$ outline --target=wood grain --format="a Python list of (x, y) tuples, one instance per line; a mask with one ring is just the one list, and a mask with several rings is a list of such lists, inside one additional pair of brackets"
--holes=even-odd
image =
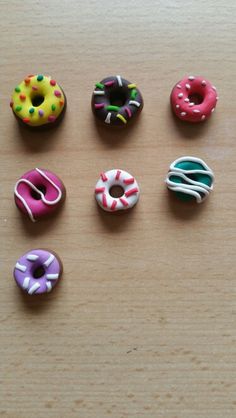
[[(1, 34), (0, 87), (1, 160), (0, 169), (1, 180), (0, 245), (1, 267), (0, 296), (0, 418), (106, 418), (234, 418), (236, 413), (236, 316), (235, 209), (236, 205), (235, 100), (235, 29), (236, 7), (234, 0), (182, 1), (166, 0), (94, 1), (2, 1), (0, 25)], [(48, 73), (57, 79), (67, 94), (68, 106), (64, 121), (58, 129), (43, 133), (33, 133), (19, 128), (9, 109), (9, 99), (12, 89), (27, 73)], [(130, 131), (112, 133), (96, 126), (89, 108), (94, 82), (108, 75), (117, 73), (138, 84), (144, 96), (145, 106), (139, 121)], [(13, 186), (19, 175), (36, 166), (49, 168), (62, 178), (67, 188), (67, 200), (64, 208), (56, 218), (34, 225), (22, 219), (13, 202)], [(12, 278), (13, 266), (18, 257), (28, 249), (42, 246), (59, 252), (64, 264), (64, 278), (56, 290), (43, 300), (34, 298), (29, 301), (22, 297)], [(216, 175), (215, 189), (208, 201), (201, 206), (188, 208), (168, 195), (163, 182), (170, 163), (176, 158), (187, 153), (205, 159)], [(175, 120), (169, 110), (169, 94), (174, 83), (187, 74), (202, 74), (217, 86), (220, 98), (215, 114), (207, 123), (200, 126), (188, 126)], [(136, 176), (142, 190), (139, 205), (129, 213), (115, 216), (100, 212), (94, 202), (93, 189), (100, 171), (119, 166)]]

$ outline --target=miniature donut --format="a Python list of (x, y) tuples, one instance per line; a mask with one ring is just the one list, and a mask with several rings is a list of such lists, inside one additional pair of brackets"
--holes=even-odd
[[(95, 190), (95, 197), (98, 204), (102, 209), (109, 212), (113, 212), (121, 210), (126, 210), (132, 208), (137, 202), (139, 198), (140, 190), (137, 182), (133, 176), (127, 172), (123, 170), (117, 169), (113, 169), (106, 172), (100, 174), (100, 177), (96, 185)], [(123, 195), (119, 197), (113, 197), (110, 193), (113, 186), (120, 186), (121, 189), (123, 189)]]
[(143, 107), (143, 99), (141, 94), (136, 85), (118, 75), (116, 76), (111, 76), (104, 79), (100, 82), (95, 84), (95, 89), (93, 93), (91, 103), (93, 112), (96, 118), (108, 126), (113, 126), (120, 127), (127, 126), (141, 111)]
[(51, 292), (60, 279), (63, 269), (61, 260), (54, 252), (43, 249), (33, 249), (20, 257), (16, 263), (13, 274), (15, 279), (16, 283), (22, 290), (30, 295), (36, 294), (37, 295)]
[(20, 84), (16, 86), (12, 94), (10, 105), (14, 114), (18, 121), (33, 128), (46, 127), (53, 126), (59, 122), (64, 114), (66, 106), (66, 98), (62, 88), (58, 85), (56, 81), (49, 76), (40, 75), (28, 75)]
[(182, 200), (187, 201), (191, 200), (195, 198), (198, 204), (199, 203), (203, 202), (209, 195), (213, 188), (214, 176), (213, 172), (203, 160), (199, 158), (189, 156), (185, 156), (179, 158), (172, 163), (166, 178), (166, 182), (168, 189), (175, 192), (177, 196)]
[(211, 83), (202, 77), (189, 76), (178, 82), (174, 87), (171, 93), (171, 103), (173, 111), (178, 118), (185, 121), (197, 123), (197, 122), (201, 122), (209, 118), (214, 111), (217, 103), (218, 98), (217, 94), (216, 89)]
[(65, 187), (61, 180), (52, 172), (48, 170), (36, 168), (21, 176), (21, 177), (16, 183), (14, 190), (15, 203), (21, 212), (29, 216), (30, 220), (33, 222), (46, 216), (55, 211), (62, 202), (65, 196)]

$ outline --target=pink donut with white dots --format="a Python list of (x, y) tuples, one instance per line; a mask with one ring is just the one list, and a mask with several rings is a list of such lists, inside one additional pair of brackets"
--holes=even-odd
[(207, 80), (202, 77), (198, 76), (188, 76), (177, 83), (172, 90), (170, 98), (173, 111), (178, 118), (182, 120), (190, 122), (195, 123), (201, 122), (209, 118), (214, 111), (217, 103), (218, 98), (216, 88)]
[(52, 172), (48, 170), (36, 168), (24, 174), (16, 183), (14, 191), (15, 202), (20, 211), (28, 216), (32, 222), (33, 222), (50, 214), (56, 210), (61, 203), (65, 195), (65, 188), (61, 180)]

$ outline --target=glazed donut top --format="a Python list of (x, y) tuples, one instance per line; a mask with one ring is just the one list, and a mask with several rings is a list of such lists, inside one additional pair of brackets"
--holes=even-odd
[(206, 199), (213, 188), (214, 176), (213, 172), (203, 160), (199, 158), (189, 156), (185, 156), (179, 158), (172, 163), (169, 170), (166, 180), (167, 187), (171, 190), (177, 193), (178, 197), (179, 197), (183, 200), (190, 200), (194, 198), (196, 199), (197, 203), (200, 203)]
[[(113, 169), (104, 173), (104, 172), (100, 174), (100, 177), (95, 187), (95, 197), (100, 207), (104, 210), (110, 212), (121, 210), (126, 210), (133, 207), (137, 203), (140, 194), (140, 190), (138, 184), (136, 180), (132, 175), (127, 172), (123, 170), (117, 169)], [(111, 189), (115, 186), (119, 186), (123, 191), (123, 195), (118, 198), (113, 197), (110, 193)]]
[[(32, 222), (34, 222), (42, 217), (46, 216), (54, 211), (58, 206), (60, 204), (65, 193), (65, 189), (62, 182), (55, 174), (48, 170), (37, 168), (29, 171), (20, 178), (15, 185), (14, 192), (16, 205), (23, 213), (27, 214)], [(44, 192), (41, 192), (43, 188)]]
[(171, 95), (171, 100), (172, 108), (177, 117), (181, 118), (180, 119), (192, 122), (200, 122), (205, 120), (211, 116), (215, 109), (218, 98), (216, 88), (207, 80), (202, 77), (192, 76), (188, 76), (183, 79), (176, 84), (173, 89)]
[[(20, 257), (17, 262), (14, 269), (14, 277), (17, 284), (22, 290), (26, 292), (30, 295), (37, 294), (41, 294), (50, 292), (59, 280), (62, 273), (62, 264), (59, 258), (53, 253), (43, 249), (33, 249)], [(38, 271), (40, 271), (40, 274), (34, 274)]]
[(35, 127), (55, 122), (61, 113), (65, 105), (65, 97), (62, 90), (55, 80), (49, 76), (39, 75), (28, 75), (19, 85), (15, 87), (10, 104), (15, 115), (28, 125)]
[(95, 89), (92, 96), (92, 110), (96, 117), (108, 126), (126, 126), (137, 114), (141, 112), (143, 105), (143, 99), (141, 94), (136, 85), (126, 80), (119, 75), (115, 76), (111, 76), (104, 79), (100, 82), (95, 84)]

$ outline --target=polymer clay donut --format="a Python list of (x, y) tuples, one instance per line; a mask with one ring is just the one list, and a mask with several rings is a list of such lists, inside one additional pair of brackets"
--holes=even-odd
[(65, 188), (61, 180), (53, 173), (51, 171), (38, 168), (35, 168), (21, 176), (21, 177), (17, 182), (14, 189), (15, 202), (20, 211), (28, 216), (32, 222), (47, 216), (54, 212), (62, 202), (65, 195)]
[(22, 290), (30, 295), (37, 295), (51, 292), (60, 279), (63, 269), (61, 260), (54, 252), (43, 249), (33, 249), (20, 257), (17, 262), (14, 269), (13, 275), (17, 284)]
[(141, 94), (136, 85), (118, 75), (116, 76), (111, 76), (104, 79), (100, 82), (95, 84), (95, 89), (92, 96), (91, 106), (95, 117), (108, 126), (113, 126), (120, 127), (127, 126), (141, 111), (143, 107), (143, 99)]
[(166, 182), (168, 189), (176, 193), (177, 197), (182, 200), (187, 201), (191, 200), (195, 198), (198, 204), (199, 203), (203, 202), (209, 195), (213, 188), (214, 176), (213, 172), (203, 160), (199, 158), (188, 156), (184, 156), (174, 161), (170, 166), (170, 168), (166, 178)]
[(178, 82), (174, 87), (171, 93), (171, 104), (173, 111), (178, 118), (185, 121), (192, 122), (196, 123), (201, 122), (209, 118), (214, 111), (217, 103), (218, 98), (217, 94), (216, 89), (211, 83), (202, 77), (189, 76)]
[[(137, 182), (133, 176), (127, 172), (123, 170), (117, 169), (113, 169), (106, 172), (100, 174), (100, 177), (95, 187), (95, 197), (98, 204), (102, 209), (109, 212), (113, 212), (121, 210), (126, 210), (132, 208), (137, 202), (139, 198), (140, 190)], [(123, 193), (120, 197), (113, 197), (111, 194), (111, 190), (114, 186), (118, 186), (122, 189)]]
[(56, 81), (49, 76), (40, 75), (29, 75), (18, 85), (14, 89), (10, 103), (12, 110), (18, 121), (33, 128), (54, 126), (61, 119), (64, 114), (66, 106), (66, 98), (62, 88), (58, 85)]

